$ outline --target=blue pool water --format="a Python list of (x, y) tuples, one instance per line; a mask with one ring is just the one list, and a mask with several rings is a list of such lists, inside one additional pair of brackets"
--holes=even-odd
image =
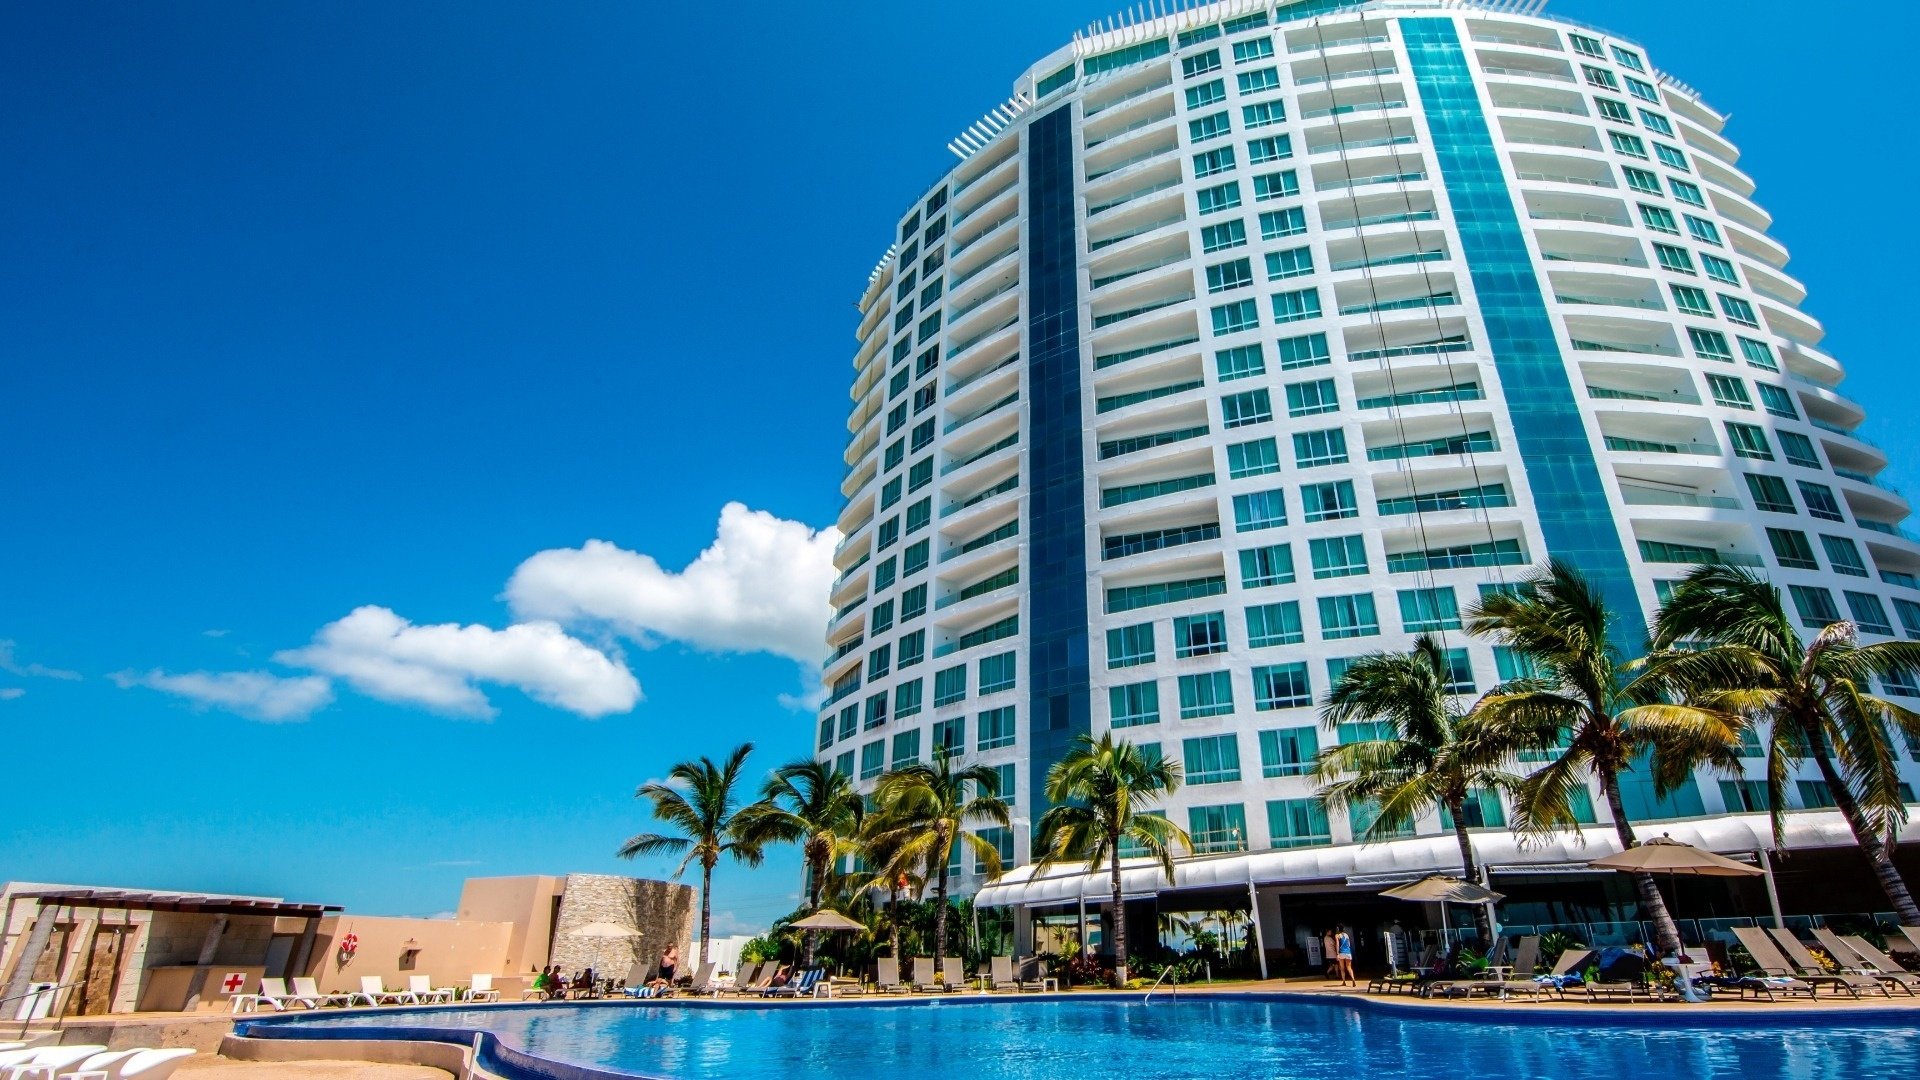
[(1380, 1076), (1453, 1080), (1474, 1076), (1552, 1080), (1645, 1077), (1835, 1080), (1920, 1075), (1920, 1032), (1912, 1024), (1851, 1027), (1839, 1016), (1769, 1021), (1764, 1012), (1728, 1020), (1654, 1006), (1625, 1021), (1565, 1005), (1541, 1010), (1552, 1022), (1499, 1023), (1482, 1016), (1411, 1016), (1333, 1002), (1185, 996), (1176, 1001), (1098, 1000), (948, 1001), (880, 1006), (717, 1008), (690, 1005), (401, 1010), (300, 1018), (290, 1028), (424, 1027), (489, 1030), (513, 1046), (550, 1060), (673, 1080), (781, 1080), (825, 1076), (881, 1080), (1033, 1080), (1098, 1076), (1145, 1080), (1219, 1076), (1327, 1080)]

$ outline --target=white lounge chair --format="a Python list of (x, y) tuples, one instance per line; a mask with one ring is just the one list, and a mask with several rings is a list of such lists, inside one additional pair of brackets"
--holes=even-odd
[(431, 977), (424, 975), (409, 976), (409, 985), (407, 993), (414, 999), (415, 1003), (452, 1003), (457, 992), (451, 987), (439, 988), (433, 987)]
[(364, 998), (369, 1006), (375, 1006), (388, 1003), (400, 1004), (416, 1003), (416, 999), (407, 991), (386, 991), (382, 978), (378, 976), (363, 976), (360, 980), (361, 990), (348, 996), (351, 1003)]
[(344, 993), (328, 993), (318, 990), (316, 978), (311, 977), (295, 977), (291, 980), (293, 989), (293, 996), (298, 999), (315, 1003), (308, 1007), (316, 1007), (351, 1004), (352, 995)]
[(277, 1011), (285, 1011), (290, 1005), (297, 1004), (309, 1009), (319, 1008), (318, 997), (309, 997), (296, 991), (288, 991), (285, 978), (261, 977), (260, 990), (253, 995), (234, 995), (234, 1012), (242, 1011), (242, 1002), (245, 1001), (245, 1011), (252, 1011), (262, 1004), (269, 1005)]
[(142, 1051), (138, 1049), (111, 1051), (95, 1054), (74, 1066), (72, 1070), (61, 1074), (63, 1076), (88, 1073), (100, 1073), (105, 1075), (108, 1080), (120, 1080), (122, 1067), (134, 1056)]
[(141, 1050), (123, 1062), (119, 1076), (121, 1080), (164, 1080), (172, 1074), (185, 1059), (195, 1055), (195, 1050), (183, 1048)]
[(54, 1074), (71, 1071), (79, 1063), (106, 1050), (104, 1045), (87, 1044), (70, 1046), (54, 1046), (32, 1049), (24, 1059), (7, 1064), (7, 1072), (9, 1076), (28, 1075), (44, 1075), (49, 1068)]
[(462, 1000), (469, 1002), (495, 1002), (499, 1000), (499, 991), (493, 987), (493, 978), (492, 974), (475, 973), (472, 977), (471, 984), (462, 996)]

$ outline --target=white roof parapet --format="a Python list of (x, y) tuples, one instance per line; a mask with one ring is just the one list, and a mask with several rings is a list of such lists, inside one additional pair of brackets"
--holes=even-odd
[[(1459, 873), (1460, 855), (1457, 841), (1450, 833), (1375, 843), (1263, 851), (1177, 860), (1171, 883), (1151, 859), (1125, 860), (1122, 867), (1122, 891), (1127, 898), (1142, 898), (1171, 890), (1263, 884), (1319, 882), (1343, 888), (1409, 880), (1434, 872)], [(1567, 873), (1622, 848), (1611, 826), (1590, 826), (1582, 833), (1559, 833), (1542, 840), (1524, 840), (1509, 830), (1474, 833), (1477, 859), (1501, 872)], [(1105, 872), (1090, 875), (1077, 868), (1059, 867), (1036, 879), (1031, 865), (1020, 867), (980, 889), (974, 904), (991, 907), (1051, 905), (1106, 898), (1110, 891)], [(1637, 824), (1643, 839), (1664, 833), (1675, 839), (1724, 855), (1776, 849), (1767, 814), (1742, 814)], [(1857, 843), (1843, 817), (1837, 811), (1807, 811), (1788, 814), (1783, 849), (1850, 847)], [(1907, 821), (1899, 837), (1905, 842), (1920, 840), (1920, 817)]]
[(878, 260), (869, 277), (868, 283), (869, 287), (876, 282), (888, 268), (896, 253), (896, 245), (889, 245), (882, 257)]
[(1034, 103), (1032, 98), (1023, 93), (1017, 93), (1005, 102), (995, 107), (948, 145), (948, 149), (963, 161), (982, 150), (1003, 132), (1012, 126), (1018, 118), (1031, 108)]
[(864, 309), (868, 299), (873, 293), (875, 285), (879, 282), (892, 263), (896, 255), (897, 245), (889, 245), (870, 273), (867, 283), (861, 295), (854, 303), (857, 309)]
[[(1073, 35), (1074, 57), (1083, 58), (1199, 26), (1263, 12), (1278, 18), (1285, 9), (1303, 0), (1147, 0), (1106, 19), (1097, 20)], [(1545, 8), (1548, 0), (1355, 0), (1350, 4), (1322, 13), (1318, 17), (1342, 15), (1369, 8), (1388, 6), (1453, 10), (1483, 10), (1491, 13), (1536, 16)]]
[[(1105, 52), (1205, 24), (1285, 7), (1297, 0), (1288, 0), (1277, 5), (1270, 0), (1148, 0), (1103, 20), (1097, 20), (1074, 35), (1073, 46), (1076, 59)], [(1366, 0), (1356, 0), (1357, 7)]]
[(1704, 104), (1698, 91), (1690, 85), (1663, 70), (1656, 70), (1655, 75), (1658, 82), (1672, 88), (1694, 102)]

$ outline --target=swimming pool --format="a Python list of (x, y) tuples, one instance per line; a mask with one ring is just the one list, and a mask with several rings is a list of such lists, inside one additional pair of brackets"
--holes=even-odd
[(684, 1080), (793, 1080), (813, 1076), (849, 1076), (869, 1080), (1028, 1080), (1108, 1075), (1125, 1080), (1165, 1080), (1212, 1075), (1310, 1080), (1350, 1080), (1369, 1075), (1460, 1080), (1464, 1076), (1567, 1078), (1665, 1077), (1816, 1080), (1920, 1074), (1920, 1032), (1907, 1009), (1877, 1021), (1850, 1016), (1767, 1011), (1689, 1015), (1676, 1007), (1646, 1007), (1627, 1015), (1551, 1006), (1511, 1020), (1456, 1012), (1421, 1014), (1303, 996), (1183, 994), (1144, 1005), (1137, 997), (1021, 1000), (962, 998), (884, 1003), (728, 1007), (688, 1000), (667, 1004), (408, 1009), (291, 1016), (241, 1024), (243, 1034), (289, 1037), (448, 1037), (457, 1031), (494, 1033), (505, 1046), (493, 1057), (510, 1074), (559, 1076), (592, 1073), (544, 1069), (513, 1051), (602, 1073)]

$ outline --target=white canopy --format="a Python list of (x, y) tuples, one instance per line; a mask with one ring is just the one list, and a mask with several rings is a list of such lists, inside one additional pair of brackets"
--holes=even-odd
[[(1122, 863), (1122, 891), (1128, 899), (1148, 898), (1164, 891), (1233, 886), (1290, 884), (1369, 888), (1398, 884), (1436, 873), (1459, 873), (1460, 851), (1454, 835), (1450, 833), (1382, 842), (1196, 857), (1176, 861), (1174, 879), (1169, 883), (1159, 865), (1145, 858)], [(1495, 873), (1564, 872), (1622, 850), (1611, 826), (1599, 825), (1542, 839), (1524, 841), (1511, 831), (1491, 830), (1473, 833), (1476, 856)], [(975, 905), (984, 907), (1039, 906), (1105, 900), (1110, 892), (1106, 871), (1088, 875), (1080, 865), (1057, 866), (1036, 880), (1031, 865), (1014, 869), (976, 894)], [(1664, 834), (1703, 849), (1726, 855), (1775, 849), (1767, 814), (1741, 814), (1635, 825), (1642, 839)], [(1837, 811), (1813, 811), (1788, 814), (1785, 831), (1787, 849), (1852, 847), (1856, 840)], [(1920, 841), (1920, 817), (1903, 826), (1901, 841)]]

